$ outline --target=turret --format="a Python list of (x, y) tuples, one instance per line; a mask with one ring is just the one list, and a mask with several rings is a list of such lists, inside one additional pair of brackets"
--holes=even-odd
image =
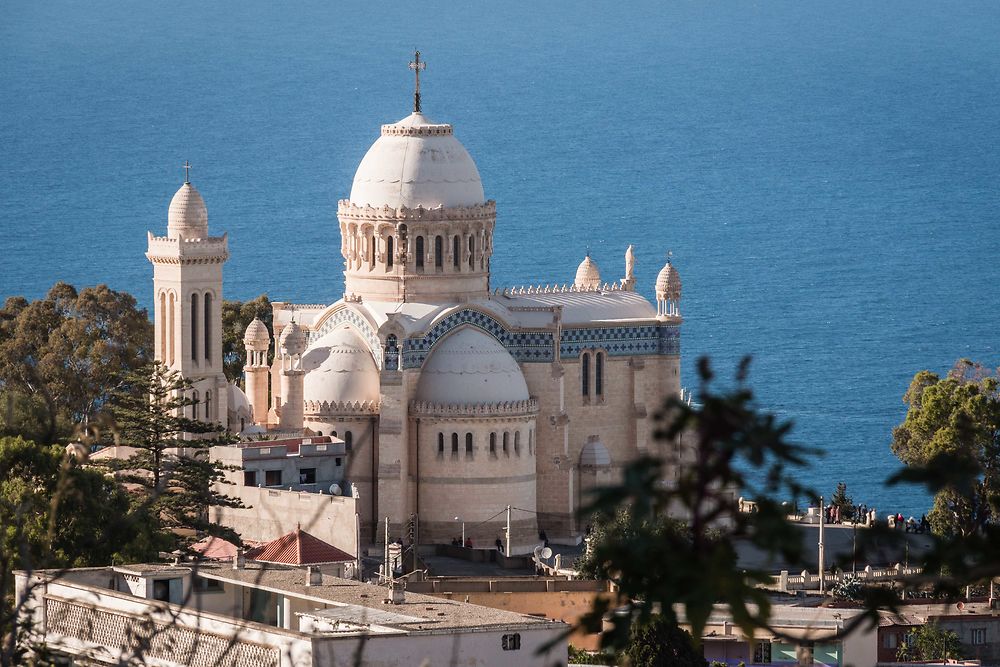
[(574, 283), (576, 288), (585, 290), (598, 289), (601, 284), (601, 277), (599, 269), (597, 265), (591, 258), (588, 252), (584, 259), (580, 264), (576, 272)]
[(246, 329), (244, 340), (246, 348), (246, 361), (244, 369), (246, 385), (246, 393), (250, 403), (253, 423), (266, 425), (269, 395), (269, 372), (267, 362), (267, 353), (270, 346), (270, 335), (266, 326), (259, 318), (255, 318)]
[(302, 366), (302, 356), (308, 346), (305, 331), (293, 321), (282, 330), (279, 342), (281, 377), (281, 387), (280, 428), (284, 430), (297, 430), (303, 428), (304, 403), (303, 384), (305, 371)]
[(679, 303), (681, 296), (681, 282), (678, 271), (672, 265), (669, 256), (666, 264), (658, 274), (655, 287), (658, 317), (680, 317)]

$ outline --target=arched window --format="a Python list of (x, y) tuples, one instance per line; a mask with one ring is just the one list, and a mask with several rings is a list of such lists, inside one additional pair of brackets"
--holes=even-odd
[(160, 311), (160, 351), (159, 360), (164, 363), (167, 363), (167, 342), (168, 338), (167, 325), (168, 320), (166, 296), (166, 292), (161, 292), (159, 301)]
[(212, 400), (211, 391), (207, 390), (205, 393), (205, 417), (206, 421), (212, 421)]
[(199, 419), (199, 395), (197, 390), (193, 390), (191, 398), (193, 402), (191, 408), (192, 419)]
[(337, 430), (333, 430), (331, 433), (332, 437), (338, 437), (338, 432)]
[(459, 447), (459, 437), (457, 433), (452, 433), (451, 442), (451, 452), (453, 456), (457, 456)]
[(505, 456), (509, 456), (509, 433), (505, 431), (502, 437), (502, 450)]
[(438, 433), (438, 455), (443, 457), (444, 449), (444, 437), (443, 433)]
[(533, 429), (529, 427), (528, 436), (528, 449), (529, 455), (533, 455)]
[(597, 352), (595, 358), (595, 395), (599, 397), (603, 396), (603, 385), (604, 363), (604, 352)]
[(424, 243), (424, 236), (417, 236), (415, 243), (415, 255), (416, 268), (418, 271), (422, 271), (424, 267), (424, 256), (425, 252)]
[(351, 452), (353, 448), (353, 433), (350, 431), (346, 431), (344, 437), (345, 445), (345, 449), (347, 452)]
[(240, 430), (241, 432), (245, 430), (245, 420), (242, 416), (240, 419)]
[(386, 256), (386, 265), (387, 269), (391, 269), (393, 267), (394, 257), (394, 236), (389, 236), (386, 240), (387, 247)]
[(520, 443), (520, 431), (515, 431), (514, 436), (514, 451), (515, 455), (520, 456), (521, 452)]
[(453, 236), (453, 266), (456, 270), (460, 268), (460, 239), (458, 235)]
[(210, 361), (211, 349), (211, 344), (212, 300), (212, 296), (209, 292), (204, 295), (204, 318), (203, 322), (204, 336), (204, 358)]
[(436, 268), (443, 268), (443, 240), (441, 236), (435, 236), (435, 256), (434, 260)]
[(467, 432), (465, 436), (465, 452), (467, 457), (471, 457), (473, 454), (473, 435), (471, 432)]
[(198, 321), (199, 311), (197, 294), (191, 294), (191, 328), (190, 332), (191, 356), (191, 360), (198, 361), (197, 351), (198, 345)]
[(376, 238), (373, 234), (370, 238), (369, 266), (369, 270), (373, 270), (375, 265), (376, 251)]
[(581, 364), (581, 392), (584, 397), (589, 397), (590, 393), (590, 353), (585, 351), (582, 355)]
[(172, 292), (169, 296), (169, 315), (168, 319), (169, 339), (169, 364), (172, 365), (175, 363), (175, 311), (176, 307), (174, 294)]
[(491, 431), (489, 439), (489, 452), (491, 457), (496, 458), (496, 433)]
[(474, 258), (475, 252), (475, 237), (472, 235), (470, 235), (468, 240), (469, 252), (469, 268), (474, 270), (475, 266)]

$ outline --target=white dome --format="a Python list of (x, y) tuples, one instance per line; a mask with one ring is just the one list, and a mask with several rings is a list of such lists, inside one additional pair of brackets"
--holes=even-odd
[(524, 377), (516, 361), (502, 345), (491, 336), (477, 329), (466, 327), (450, 335), (432, 349), (430, 357), (423, 366), (416, 393), (416, 400), (439, 404), (456, 404), (460, 405), (489, 404), (512, 401), (525, 401), (530, 398)]
[(207, 208), (203, 199), (195, 187), (186, 181), (175, 194), (170, 203), (168, 211), (168, 236), (172, 238), (182, 235), (187, 238), (204, 238), (208, 236), (208, 221)]
[(598, 266), (591, 258), (589, 252), (578, 267), (575, 278), (574, 283), (577, 287), (592, 289), (600, 287), (601, 282), (601, 278)]
[(267, 328), (263, 321), (256, 317), (248, 326), (245, 332), (244, 339), (244, 344), (254, 350), (265, 351), (269, 348), (270, 336)]
[(228, 410), (238, 414), (242, 408), (248, 417), (251, 413), (251, 408), (248, 398), (243, 390), (234, 383), (230, 382), (228, 385)]
[(468, 152), (454, 136), (451, 124), (435, 124), (420, 113), (415, 113), (394, 124), (382, 126), (381, 136), (370, 148), (357, 169), (349, 200), (357, 206), (425, 208), (472, 206), (485, 203), (485, 196), (477, 167)]
[(657, 299), (672, 298), (678, 298), (681, 294), (681, 282), (678, 271), (673, 267), (669, 259), (659, 273), (655, 284), (655, 288)]
[(304, 397), (307, 402), (378, 402), (380, 397), (380, 384), (379, 373), (373, 357), (368, 347), (351, 327), (343, 325), (329, 332), (312, 344), (303, 357), (303, 368), (306, 372), (304, 380)]
[(298, 324), (292, 320), (283, 330), (280, 336), (279, 345), (283, 353), (292, 355), (301, 354), (305, 351), (307, 343), (307, 338), (305, 333)]

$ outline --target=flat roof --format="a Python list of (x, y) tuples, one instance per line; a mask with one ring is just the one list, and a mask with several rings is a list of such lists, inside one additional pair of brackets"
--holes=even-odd
[(230, 564), (201, 563), (196, 570), (197, 576), (258, 588), (313, 601), (321, 605), (344, 608), (332, 613), (342, 620), (395, 628), (409, 632), (454, 629), (543, 629), (547, 627), (564, 626), (562, 622), (519, 613), (490, 608), (428, 595), (406, 592), (402, 604), (389, 604), (382, 602), (392, 595), (387, 587), (324, 575), (322, 585), (306, 586), (306, 569), (248, 562), (243, 569), (233, 569)]

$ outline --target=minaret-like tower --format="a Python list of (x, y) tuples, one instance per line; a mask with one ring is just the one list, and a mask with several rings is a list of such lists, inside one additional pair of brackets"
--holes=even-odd
[(302, 356), (307, 346), (306, 333), (293, 321), (282, 330), (279, 342), (281, 377), (280, 412), (279, 425), (282, 430), (297, 430), (303, 428), (304, 404), (303, 384), (305, 371), (302, 366)]
[(269, 368), (267, 362), (267, 354), (270, 344), (270, 336), (266, 326), (259, 318), (255, 318), (246, 329), (244, 340), (246, 348), (246, 362), (244, 368), (246, 387), (246, 393), (251, 406), (252, 418), (253, 423), (263, 425), (267, 423), (267, 417), (269, 401)]
[(225, 427), (228, 414), (227, 382), (223, 372), (221, 311), (223, 295), (223, 265), (228, 258), (227, 236), (215, 237), (209, 235), (207, 209), (201, 196), (187, 177), (169, 204), (167, 236), (157, 236), (148, 231), (148, 248), (146, 256), (153, 265), (155, 344), (155, 358), (193, 383), (193, 396), (200, 402), (190, 408), (189, 416)]

